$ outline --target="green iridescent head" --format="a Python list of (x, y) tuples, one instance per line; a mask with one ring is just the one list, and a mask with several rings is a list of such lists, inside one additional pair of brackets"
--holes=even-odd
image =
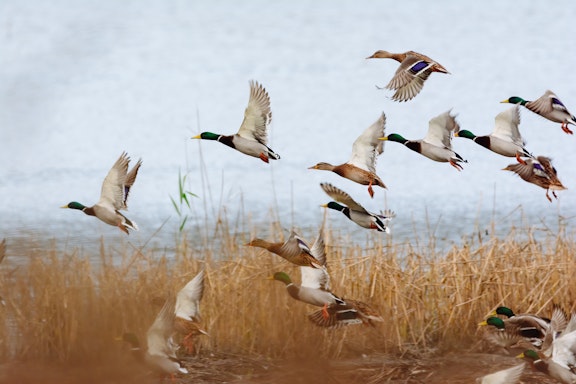
[(221, 135), (210, 132), (202, 132), (201, 134), (196, 136), (192, 137), (192, 139), (214, 140), (218, 140), (218, 139)]
[(393, 133), (383, 138), (379, 138), (382, 140), (384, 140), (391, 141), (400, 143), (404, 143), (409, 140), (407, 140), (402, 136), (399, 134)]
[(504, 103), (517, 104), (524, 105), (528, 102), (527, 101), (521, 98), (516, 96), (513, 96), (503, 101), (500, 103)]
[(462, 137), (467, 138), (472, 140), (477, 137), (471, 131), (465, 130), (460, 130), (453, 135), (457, 137)]
[(521, 357), (519, 358), (525, 357), (531, 359), (534, 361), (539, 360), (540, 358), (540, 357), (536, 351), (532, 350), (526, 350), (517, 357)]
[(503, 329), (505, 328), (505, 324), (503, 320), (497, 317), (490, 317), (485, 321), (486, 325), (490, 325), (494, 326), (499, 329)]
[(68, 204), (61, 207), (62, 208), (68, 208), (73, 209), (82, 210), (87, 207), (82, 204), (74, 201), (69, 203)]
[(509, 308), (507, 307), (501, 306), (496, 309), (495, 314), (503, 315), (509, 318), (515, 316), (514, 312)]
[(273, 279), (276, 280), (280, 281), (286, 284), (287, 285), (292, 283), (291, 279), (288, 274), (287, 274), (284, 272), (277, 272), (273, 275)]

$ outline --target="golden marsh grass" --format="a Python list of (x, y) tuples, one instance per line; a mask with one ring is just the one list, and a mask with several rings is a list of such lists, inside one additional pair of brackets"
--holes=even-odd
[[(415, 354), (433, 351), (470, 350), (478, 339), (477, 323), (498, 305), (507, 305), (518, 311), (549, 314), (554, 303), (571, 312), (576, 292), (572, 279), (576, 272), (574, 237), (563, 233), (546, 235), (538, 242), (529, 229), (519, 237), (514, 228), (506, 238), (466, 239), (446, 252), (440, 252), (432, 245), (419, 248), (394, 243), (381, 234), (370, 235), (366, 244), (355, 244), (335, 230), (325, 229), (329, 268), (333, 291), (340, 296), (366, 301), (386, 319), (375, 327), (355, 326), (334, 330), (321, 329), (308, 322), (305, 314), (317, 309), (289, 298), (283, 284), (267, 279), (276, 271), (285, 271), (299, 283), (299, 268), (264, 250), (244, 246), (251, 238), (246, 234), (234, 234), (221, 223), (213, 235), (197, 243), (182, 237), (172, 255), (159, 250), (136, 249), (128, 244), (119, 249), (102, 240), (98, 255), (79, 255), (76, 250), (60, 253), (56, 248), (40, 251), (32, 249), (17, 268), (7, 257), (0, 270), (0, 291), (5, 303), (0, 312), (0, 355), (3, 361), (78, 362), (131, 358), (116, 337), (126, 331), (135, 332), (142, 339), (168, 294), (177, 291), (202, 268), (206, 269), (205, 292), (201, 307), (204, 325), (211, 336), (199, 338), (199, 353), (221, 353), (270, 359), (288, 359), (315, 356), (323, 358), (349, 358), (373, 354)], [(284, 238), (280, 226), (271, 227), (272, 241)], [(311, 243), (318, 233), (311, 231), (303, 234)]]

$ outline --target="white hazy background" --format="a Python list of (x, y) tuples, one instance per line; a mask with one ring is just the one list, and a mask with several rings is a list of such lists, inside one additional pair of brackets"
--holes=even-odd
[[(567, 191), (558, 192), (559, 199), (549, 204), (544, 190), (500, 169), (516, 160), (499, 156), (465, 139), (454, 138), (453, 148), (469, 162), (460, 173), (447, 164), (433, 162), (395, 143), (387, 143), (376, 169), (389, 190), (377, 189), (372, 201), (365, 189), (332, 173), (306, 169), (323, 160), (337, 165), (348, 160), (354, 139), (384, 111), (387, 117), (387, 133), (400, 133), (410, 140), (424, 137), (430, 118), (452, 108), (462, 128), (481, 135), (492, 132), (495, 115), (511, 106), (498, 102), (515, 94), (531, 101), (550, 88), (575, 114), (576, 90), (572, 68), (576, 68), (576, 2), (572, 1), (383, 1), (297, 1), (59, 0), (1, 0), (0, 5), (0, 236), (9, 238), (9, 244), (63, 238), (69, 246), (97, 247), (102, 236), (107, 242), (128, 241), (139, 247), (149, 240), (157, 247), (173, 247), (179, 222), (169, 197), (177, 197), (178, 170), (187, 175), (187, 189), (196, 194), (187, 227), (191, 238), (209, 228), (222, 208), (233, 222), (242, 214), (265, 232), (278, 213), (283, 228), (300, 227), (311, 239), (325, 214), (319, 205), (330, 201), (318, 185), (325, 180), (345, 190), (372, 212), (389, 207), (397, 213), (389, 239), (406, 243), (430, 234), (457, 244), (461, 237), (490, 230), (494, 221), (499, 235), (505, 235), (513, 224), (554, 231), (560, 220), (572, 230), (576, 211), (574, 153), (576, 137), (564, 134), (558, 126), (522, 108), (520, 129), (532, 154), (551, 156)], [(102, 180), (123, 150), (134, 159), (143, 158), (142, 169), (130, 196), (128, 216), (142, 228), (128, 237), (116, 229), (75, 211), (58, 208), (72, 200), (91, 205), (98, 200)], [(202, 131), (231, 134), (239, 128), (248, 99), (250, 79), (260, 81), (270, 93), (273, 115), (269, 144), (283, 158), (268, 165), (217, 143), (189, 139)], [(401, 53), (410, 49), (426, 54), (444, 65), (452, 74), (432, 74), (420, 94), (408, 103), (393, 103), (390, 91), (375, 89), (386, 84), (399, 66), (393, 60), (364, 60), (379, 48)], [(328, 213), (330, 225), (354, 236), (387, 237), (358, 227), (334, 210)]]

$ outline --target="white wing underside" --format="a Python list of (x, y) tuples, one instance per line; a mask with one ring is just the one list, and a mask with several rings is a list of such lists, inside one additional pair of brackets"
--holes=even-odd
[(130, 159), (126, 153), (122, 153), (119, 159), (115, 163), (108, 173), (103, 182), (101, 192), (100, 199), (97, 205), (103, 205), (111, 207), (115, 210), (125, 209), (124, 198), (125, 194), (124, 186), (126, 182), (128, 167)]
[(272, 119), (272, 115), (270, 105), (270, 100), (267, 92), (262, 85), (255, 81), (250, 81), (250, 98), (244, 114), (244, 119), (237, 134), (242, 137), (251, 140), (255, 140), (267, 146), (267, 129)]
[(199, 305), (203, 295), (204, 287), (204, 270), (201, 270), (198, 274), (185, 285), (178, 293), (176, 298), (175, 311), (175, 316), (189, 320), (200, 317), (200, 310)]
[(330, 291), (330, 277), (327, 271), (327, 262), (325, 249), (325, 245), (323, 237), (323, 229), (321, 228), (318, 236), (314, 244), (311, 249), (311, 253), (318, 261), (322, 266), (322, 268), (300, 267), (301, 273), (301, 286), (306, 287)]
[(383, 152), (383, 147), (384, 141), (377, 138), (385, 136), (385, 128), (386, 118), (384, 113), (382, 113), (378, 120), (370, 126), (357, 138), (353, 144), (351, 157), (348, 163), (364, 170), (375, 173), (376, 158)]
[(152, 355), (163, 356), (176, 357), (175, 352), (175, 345), (172, 343), (171, 336), (173, 332), (174, 310), (174, 302), (173, 297), (167, 298), (167, 300), (155, 319), (155, 320), (147, 332), (148, 354)]
[(525, 142), (521, 136), (519, 131), (520, 117), (519, 107), (517, 105), (498, 114), (495, 118), (495, 127), (492, 136), (499, 138), (508, 142), (512, 142), (520, 146), (524, 146)]
[(427, 134), (423, 140), (423, 141), (438, 147), (441, 147), (451, 149), (452, 132), (459, 129), (459, 127), (455, 119), (455, 117), (450, 114), (450, 110), (433, 118), (429, 122), (429, 128)]

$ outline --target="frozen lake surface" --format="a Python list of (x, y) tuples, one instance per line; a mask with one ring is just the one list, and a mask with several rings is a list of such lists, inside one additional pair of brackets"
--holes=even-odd
[[(447, 164), (435, 163), (394, 143), (388, 143), (376, 167), (388, 190), (377, 189), (371, 201), (365, 188), (328, 172), (306, 169), (320, 161), (338, 164), (348, 160), (353, 140), (384, 111), (387, 117), (387, 133), (396, 132), (411, 140), (424, 137), (429, 119), (451, 108), (463, 129), (487, 135), (494, 127), (494, 116), (510, 106), (498, 102), (513, 95), (534, 99), (550, 88), (576, 113), (576, 89), (569, 68), (576, 68), (576, 2), (482, 1), (395, 2), (387, 1), (316, 1), (268, 2), (147, 0), (131, 1), (74, 0), (39, 1), (4, 0), (0, 5), (0, 235), (9, 239), (9, 246), (20, 240), (61, 239), (69, 246), (97, 247), (102, 236), (108, 243), (127, 240), (140, 247), (150, 240), (158, 248), (174, 246), (179, 221), (169, 197), (176, 197), (179, 171), (187, 175), (187, 189), (195, 194), (187, 227), (191, 236), (209, 234), (218, 214), (224, 212), (239, 230), (268, 229), (270, 221), (279, 220), (284, 228), (299, 227), (307, 237), (313, 237), (325, 214), (320, 205), (329, 201), (318, 184), (326, 180), (348, 192), (371, 212), (389, 207), (398, 214), (392, 225), (392, 241), (410, 242), (433, 235), (449, 244), (474, 233), (489, 230), (492, 219), (499, 235), (505, 234), (513, 224), (554, 232), (560, 220), (572, 231), (576, 212), (576, 169), (572, 166), (576, 137), (564, 134), (558, 126), (522, 108), (520, 129), (532, 154), (552, 156), (560, 178), (568, 190), (559, 192), (559, 199), (549, 204), (543, 190), (502, 169), (515, 161), (490, 152), (465, 139), (454, 139), (453, 148), (469, 162), (460, 173)], [(121, 232), (79, 212), (58, 208), (72, 200), (91, 205), (98, 200), (101, 181), (123, 150), (144, 163), (131, 195), (128, 214), (142, 229), (128, 238)], [(190, 140), (190, 136), (206, 131), (230, 134), (238, 130), (248, 98), (250, 79), (260, 81), (270, 93), (273, 115), (269, 144), (283, 159), (268, 165), (213, 142)], [(428, 55), (446, 67), (452, 74), (432, 74), (420, 94), (407, 104), (390, 101), (391, 92), (375, 89), (386, 84), (398, 66), (393, 60), (364, 60), (379, 48), (400, 53), (411, 49)], [(365, 239), (386, 236), (357, 227), (336, 211), (327, 213), (331, 226), (365, 244)]]

